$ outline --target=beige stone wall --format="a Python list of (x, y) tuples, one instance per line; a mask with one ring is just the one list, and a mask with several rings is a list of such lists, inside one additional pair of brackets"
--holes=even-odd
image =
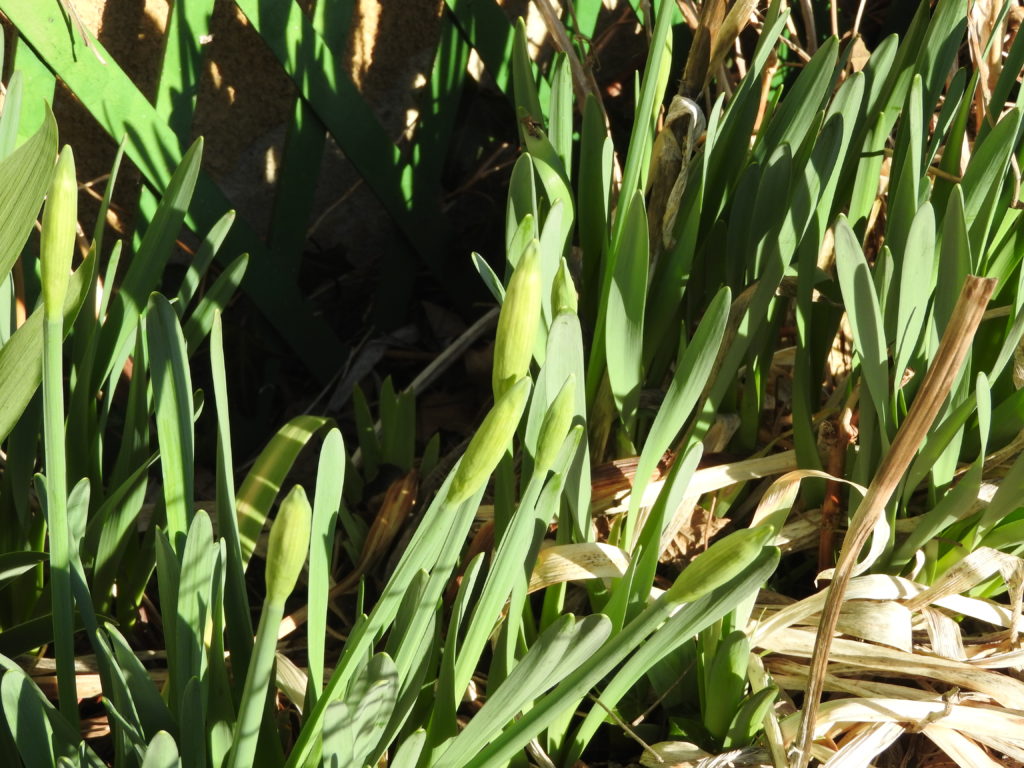
[[(296, 92), (291, 82), (232, 0), (217, 0), (211, 22), (211, 38), (204, 46), (206, 61), (199, 92), (193, 133), (205, 136), (204, 164), (242, 214), (258, 229), (266, 222), (280, 155)], [(388, 134), (395, 139), (401, 137), (415, 108), (418, 90), (432, 64), (443, 0), (355, 0), (343, 61)], [(157, 88), (170, 0), (72, 0), (80, 18), (150, 99)], [(358, 177), (349, 169), (337, 147), (329, 146), (318, 187), (315, 219), (343, 195), (348, 195), (344, 208), (324, 218), (316, 235), (319, 245), (329, 249), (350, 238), (359, 243), (359, 233), (350, 231), (356, 218), (363, 234), (384, 222), (372, 196), (358, 184)], [(82, 178), (94, 178), (108, 172), (114, 149), (112, 143), (73, 98), (63, 92), (55, 105), (64, 140), (74, 145)]]

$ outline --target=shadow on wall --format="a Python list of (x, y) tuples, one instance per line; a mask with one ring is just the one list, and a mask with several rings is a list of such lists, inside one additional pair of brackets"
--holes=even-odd
[[(266, 234), (283, 147), (298, 91), (232, 0), (216, 0), (210, 22), (210, 38), (203, 43), (204, 63), (200, 78), (191, 135), (205, 137), (204, 167), (220, 185), (239, 212), (260, 234)], [(411, 0), (403, 3), (384, 0), (331, 0), (328, 34), (336, 50), (345, 51), (339, 58), (390, 137), (399, 140), (413, 115), (419, 93), (432, 64), (443, 0)], [(317, 188), (309, 224), (318, 223), (311, 249), (343, 258), (335, 270), (370, 266), (381, 249), (380, 233), (391, 229), (385, 213), (349, 166), (339, 148), (328, 140), (320, 175), (311, 181)], [(168, 0), (80, 0), (75, 4), (84, 23), (149, 99), (154, 99), (161, 69), (168, 9)], [(109, 172), (117, 145), (63, 86), (59, 86), (54, 106), (61, 128), (62, 141), (74, 145), (81, 179), (95, 179)], [(126, 162), (116, 195), (117, 211), (129, 226), (140, 175)], [(83, 199), (83, 219), (90, 223), (98, 208), (96, 201)]]
[[(431, 69), (438, 40), (443, 0), (408, 0), (401, 2), (386, 0), (348, 0), (335, 3), (335, 18), (328, 18), (328, 29), (349, 28), (345, 45), (334, 47), (343, 51), (341, 59), (345, 68), (391, 140), (400, 143), (411, 122), (415, 120), (418, 104)], [(331, 260), (341, 255), (358, 271), (372, 268), (381, 254), (403, 247), (394, 241), (394, 228), (374, 196), (345, 160), (343, 151), (329, 138), (314, 200), (314, 214), (310, 222), (310, 250)]]
[[(76, 8), (83, 22), (148, 98), (153, 99), (158, 83), (167, 5), (153, 0), (111, 0), (107, 2), (76, 3)], [(53, 111), (58, 121), (61, 143), (73, 146), (79, 180), (84, 181), (98, 179), (109, 173), (116, 151), (116, 142), (108, 136), (80, 102), (62, 83), (58, 82), (54, 96)], [(142, 177), (126, 158), (118, 182), (118, 193), (111, 210), (111, 225), (118, 231), (131, 231), (133, 207), (128, 201), (135, 201)], [(92, 196), (82, 195), (80, 199), (80, 215), (84, 226), (91, 228), (99, 209), (99, 201)], [(102, 194), (103, 184), (95, 188)]]
[[(205, 136), (204, 169), (218, 183), (242, 218), (265, 237), (271, 224), (284, 147), (295, 110), (297, 89), (233, 0), (215, 0), (207, 36), (200, 41), (203, 58), (190, 134)], [(283, 263), (297, 271), (303, 288), (337, 329), (364, 326), (369, 318), (345, 316), (356, 310), (340, 308), (345, 293), (365, 310), (369, 297), (399, 274), (406, 284), (386, 302), (388, 310), (369, 320), (399, 316), (434, 283), (422, 281), (427, 271), (417, 257), (400, 255), (410, 250), (377, 199), (329, 136), (325, 142), (319, 173), (307, 174), (313, 209), (301, 232), (281, 249)], [(354, 81), (388, 137), (400, 145), (416, 115), (434, 61), (446, 0), (319, 0), (330, 3), (324, 34), (338, 54), (339, 67)], [(493, 249), (478, 231), (500, 232), (504, 217), (500, 174), (482, 188), (479, 177), (486, 159), (476, 153), (493, 141), (515, 153), (514, 118), (503, 98), (470, 80), (449, 152), (455, 159), (445, 183), (445, 219), (456, 222), (455, 245), (443, 238), (455, 269), (464, 264), (469, 248), (487, 247), (500, 254), (500, 238)], [(75, 0), (84, 22), (150, 100), (154, 99), (162, 66), (169, 0)], [(56, 107), (63, 140), (75, 146), (82, 179), (97, 179), (108, 173), (116, 147), (71, 94), (60, 92)], [(130, 231), (140, 175), (126, 162), (112, 209), (122, 218), (121, 231)], [(528, 0), (510, 0), (504, 4), (510, 17), (529, 11)], [(98, 204), (83, 196), (83, 219), (90, 227)], [(171, 261), (181, 267), (188, 258), (182, 253)]]

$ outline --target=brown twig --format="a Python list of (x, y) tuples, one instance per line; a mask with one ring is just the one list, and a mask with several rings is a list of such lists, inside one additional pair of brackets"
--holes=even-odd
[[(827, 447), (826, 472), (834, 478), (839, 478), (843, 476), (846, 452), (849, 446), (856, 441), (858, 433), (857, 427), (853, 425), (854, 410), (859, 396), (860, 386), (855, 386), (845, 405), (832, 417), (821, 423), (820, 429), (827, 429), (827, 425), (831, 425), (831, 442)], [(826, 481), (825, 496), (821, 509), (821, 526), (819, 540), (819, 572), (835, 565), (834, 556), (835, 534), (838, 527), (840, 504), (840, 481), (833, 479)]]
[(12, 272), (15, 298), (15, 328), (19, 328), (26, 322), (28, 315), (26, 301), (26, 290), (24, 276), (24, 268), (20, 257), (15, 262)]
[(767, 106), (771, 93), (771, 84), (777, 71), (779, 66), (777, 55), (773, 50), (770, 55), (762, 77), (760, 98), (758, 110), (753, 129), (755, 134), (760, 128), (766, 114)]
[[(446, 208), (450, 206), (451, 201), (488, 177), (513, 165), (519, 156), (514, 147), (509, 142), (502, 142), (497, 148), (480, 163), (467, 180), (463, 182), (455, 189), (444, 195), (444, 204)], [(501, 156), (507, 153), (509, 157), (500, 161)]]
[(853, 26), (851, 32), (851, 37), (856, 38), (859, 34), (860, 26), (862, 21), (864, 10), (865, 10), (866, 0), (860, 0), (858, 4)]
[[(819, 535), (818, 560), (818, 570), (821, 571), (834, 566), (834, 544), (841, 504), (840, 491), (840, 483), (835, 480), (827, 480), (824, 497), (822, 502)], [(822, 423), (819, 429), (819, 447), (824, 449), (826, 456), (825, 471), (834, 478), (842, 476), (848, 440), (844, 440), (840, 430), (838, 418), (831, 418)]]
[(800, 8), (805, 28), (805, 45), (807, 52), (813, 56), (817, 49), (816, 39), (817, 35), (813, 8), (811, 4), (811, 0), (800, 0)]
[(943, 405), (966, 356), (996, 284), (996, 280), (969, 276), (963, 287), (932, 364), (927, 373), (905, 421), (892, 443), (853, 518), (847, 531), (820, 619), (808, 676), (800, 725), (795, 742), (797, 752), (793, 765), (797, 768), (807, 768), (810, 760), (814, 726), (825, 677), (832, 637), (836, 628), (844, 593), (859, 555), (871, 532)]

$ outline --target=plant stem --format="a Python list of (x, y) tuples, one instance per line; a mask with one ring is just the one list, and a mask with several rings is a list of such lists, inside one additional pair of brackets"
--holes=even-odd
[(50, 542), (50, 572), (53, 622), (60, 711), (77, 730), (78, 724), (78, 707), (75, 668), (73, 605), (70, 580), (70, 539), (67, 517), (67, 496), (62, 359), (63, 317), (58, 311), (57, 317), (47, 316), (44, 326), (43, 395), (44, 399), (44, 433), (47, 499), (47, 520)]
[(233, 736), (233, 745), (230, 757), (229, 768), (240, 768), (253, 765), (268, 688), (273, 681), (275, 653), (277, 642), (277, 628), (284, 615), (284, 603), (267, 600), (264, 605), (256, 635), (253, 653), (249, 664)]

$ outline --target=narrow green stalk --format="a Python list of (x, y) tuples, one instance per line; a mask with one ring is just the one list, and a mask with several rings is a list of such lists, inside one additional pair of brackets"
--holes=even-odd
[(48, 525), (50, 545), (50, 574), (55, 648), (60, 710), (74, 726), (78, 719), (75, 668), (73, 607), (70, 580), (70, 539), (67, 522), (66, 500), (67, 496), (66, 469), (64, 447), (62, 335), (64, 326), (60, 317), (55, 320), (47, 318), (44, 328), (43, 394), (44, 402), (44, 430)]
[(78, 709), (75, 668), (73, 607), (70, 578), (70, 534), (68, 529), (62, 349), (63, 339), (63, 306), (68, 283), (77, 217), (77, 189), (73, 156), (69, 147), (65, 147), (59, 157), (44, 210), (41, 239), (42, 285), (44, 313), (43, 364), (44, 431), (48, 524), (50, 543), (50, 573), (57, 676), (60, 711), (77, 731)]
[(284, 615), (285, 601), (293, 590), (306, 559), (310, 538), (312, 511), (302, 486), (295, 486), (285, 498), (271, 529), (268, 545), (266, 573), (266, 596), (247, 673), (238, 715), (235, 725), (229, 768), (240, 768), (253, 765), (259, 738), (260, 726), (268, 689), (273, 682), (275, 653), (279, 626)]
[(284, 602), (273, 602), (269, 600), (264, 603), (257, 631), (253, 652), (248, 669), (233, 738), (234, 745), (230, 757), (229, 768), (239, 768), (253, 766), (268, 688), (273, 684), (277, 638), (277, 631), (284, 614)]

